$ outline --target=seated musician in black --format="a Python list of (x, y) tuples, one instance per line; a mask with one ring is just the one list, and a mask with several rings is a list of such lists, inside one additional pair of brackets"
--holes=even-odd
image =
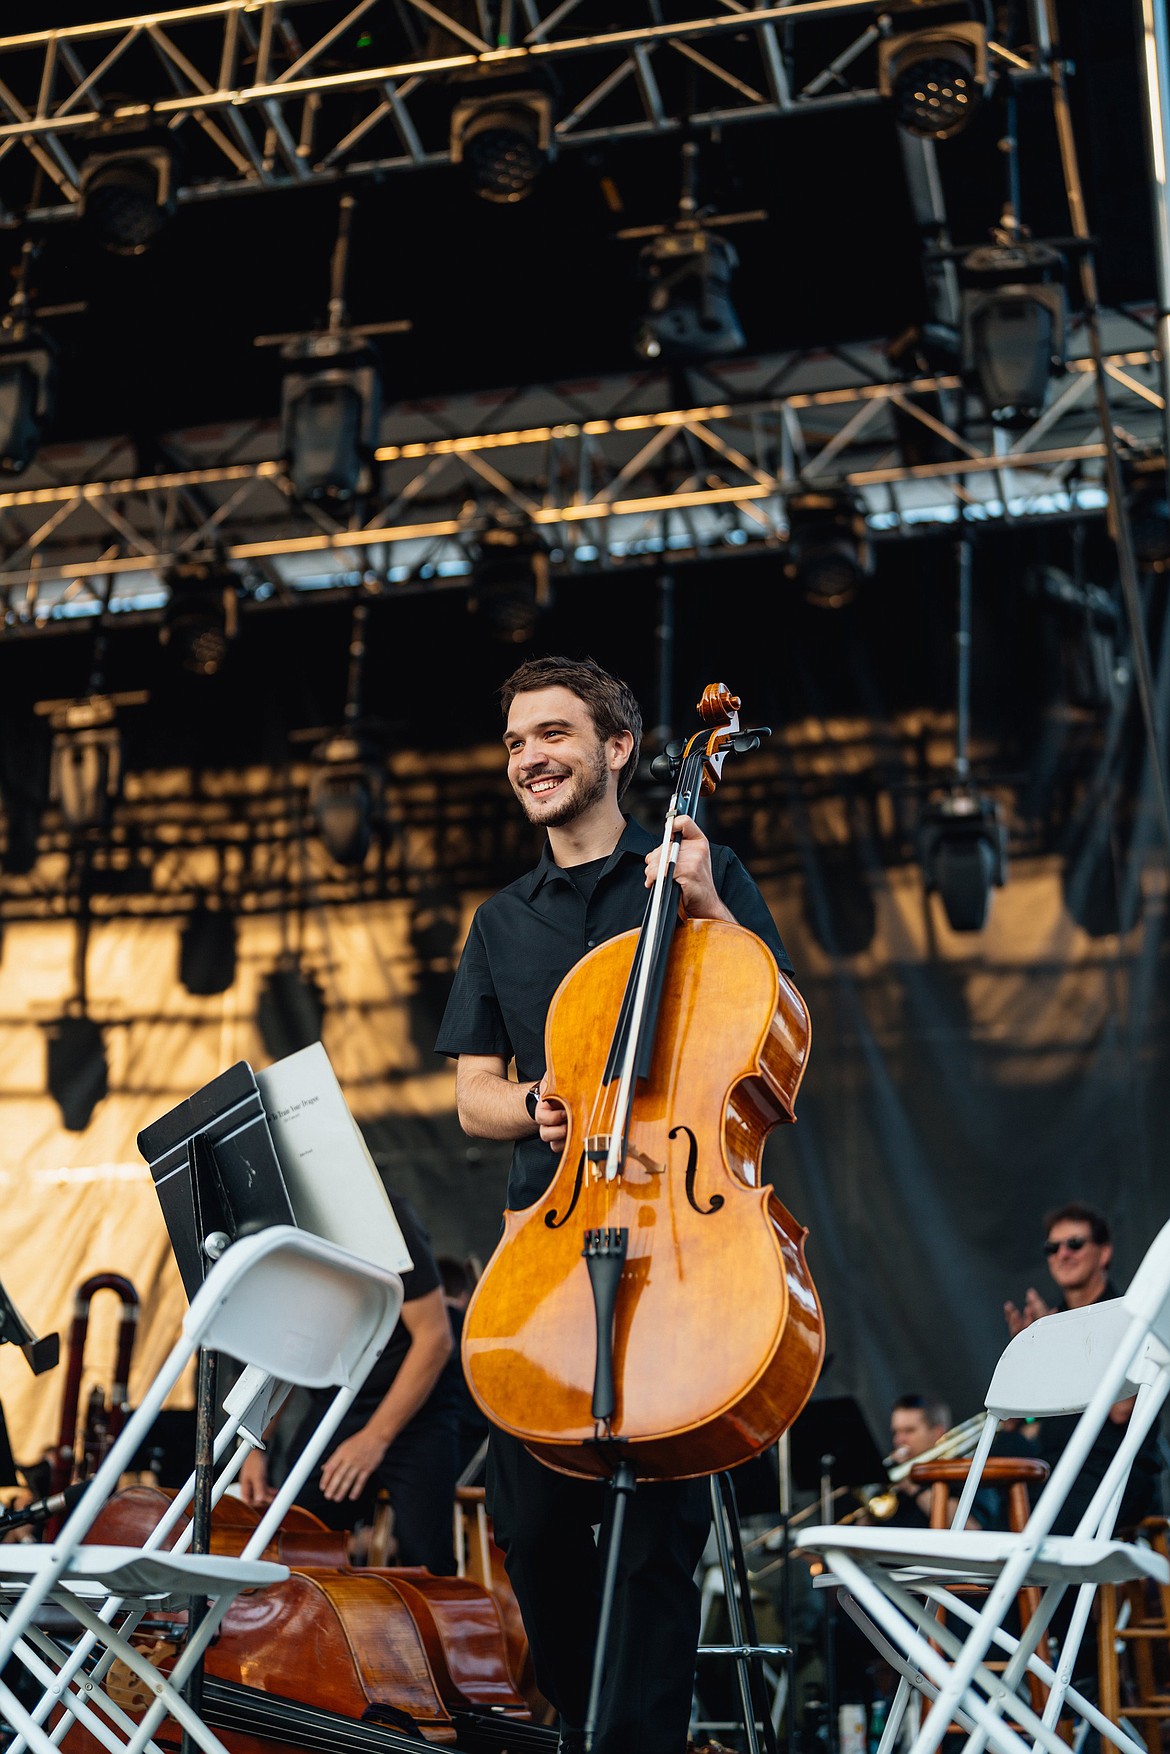
[[(890, 1418), (891, 1457), (895, 1464), (910, 1463), (938, 1446), (951, 1424), (950, 1408), (938, 1399), (917, 1394), (906, 1394), (895, 1399)], [(930, 1507), (932, 1488), (919, 1486), (907, 1476), (895, 1489), (896, 1508), (892, 1517), (880, 1519), (901, 1527), (926, 1528), (930, 1526)]]
[[(512, 1210), (530, 1205), (549, 1187), (568, 1131), (564, 1111), (543, 1097), (545, 1015), (561, 978), (596, 944), (640, 924), (659, 856), (657, 841), (618, 807), (637, 765), (642, 717), (629, 688), (591, 661), (547, 657), (521, 666), (502, 689), (508, 778), (529, 821), (548, 835), (538, 866), (478, 908), (437, 1040), (437, 1051), (456, 1057), (459, 1120), (470, 1135), (515, 1142), (506, 1200)], [(597, 1740), (596, 1754), (682, 1754), (686, 1746), (699, 1620), (699, 1593), (693, 1575), (710, 1526), (708, 1481), (641, 1484), (629, 1503)], [(605, 1485), (566, 1477), (542, 1465), (517, 1439), (493, 1430), (488, 1456), (488, 1504), (529, 1638), (538, 1685), (559, 1712), (563, 1748), (579, 1748), (586, 1713), (600, 1590), (600, 1561), (592, 1527), (601, 1523), (604, 1547), (611, 1507)], [(760, 935), (785, 972), (790, 964), (763, 898), (733, 852), (710, 845), (693, 820), (679, 817), (678, 879), (689, 916), (737, 921)]]
[[(439, 1575), (453, 1575), (456, 1569), (453, 1542), (453, 1513), (457, 1467), (457, 1406), (442, 1376), (454, 1348), (438, 1269), (426, 1233), (408, 1201), (396, 1196), (392, 1204), (414, 1266), (403, 1274), (404, 1300), (399, 1321), (339, 1428), (332, 1447), (301, 1490), (297, 1502), (334, 1529), (349, 1529), (372, 1520), (377, 1489), (385, 1488), (393, 1511), (397, 1565), (421, 1565)], [(268, 1480), (264, 1452), (255, 1450), (245, 1463), (239, 1479), (243, 1498), (256, 1506), (270, 1502), (275, 1492)], [(288, 1448), (290, 1462), (303, 1450), (334, 1395), (330, 1389), (314, 1394)]]
[[(1049, 1273), (1061, 1296), (1051, 1306), (1030, 1286), (1021, 1309), (1011, 1302), (1004, 1305), (1005, 1320), (1013, 1337), (1034, 1321), (1059, 1310), (1081, 1308), (1121, 1295), (1109, 1275), (1113, 1252), (1110, 1229), (1105, 1217), (1093, 1207), (1076, 1200), (1046, 1215), (1044, 1252)], [(1053, 1530), (1057, 1534), (1071, 1534), (1095, 1493), (1122, 1441), (1133, 1406), (1132, 1397), (1115, 1404), (1063, 1506)], [(1129, 1532), (1155, 1508), (1160, 1467), (1156, 1427), (1146, 1437), (1137, 1453), (1115, 1525), (1119, 1532)], [(1058, 1461), (1076, 1425), (1077, 1416), (1061, 1416), (1039, 1421), (1036, 1451), (1052, 1467)]]

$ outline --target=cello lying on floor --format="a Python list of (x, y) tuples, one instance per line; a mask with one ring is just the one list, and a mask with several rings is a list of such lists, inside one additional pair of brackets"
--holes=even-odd
[[(284, 1583), (236, 1598), (207, 1654), (201, 1713), (232, 1754), (274, 1754), (274, 1748), (307, 1748), (347, 1754), (418, 1754), (420, 1739), (478, 1754), (494, 1749), (553, 1754), (556, 1735), (533, 1726), (509, 1671), (499, 1613), (491, 1595), (469, 1579), (435, 1577), (420, 1568), (353, 1568), (345, 1563), (346, 1537), (323, 1527), (310, 1513), (293, 1509), (266, 1556), (295, 1567)], [(100, 1514), (88, 1538), (96, 1543), (139, 1543), (147, 1536), (169, 1502), (169, 1493), (140, 1485), (118, 1494)], [(211, 1547), (222, 1554), (241, 1550), (257, 1520), (257, 1513), (230, 1497), (215, 1508)], [(181, 1647), (185, 1616), (143, 1619), (134, 1640), (161, 1660)], [(105, 1685), (120, 1706), (135, 1716), (150, 1702), (137, 1677), (116, 1665)], [(101, 1754), (95, 1739), (75, 1723), (62, 1743), (67, 1754)], [(179, 1735), (171, 1723), (154, 1737), (161, 1746)]]

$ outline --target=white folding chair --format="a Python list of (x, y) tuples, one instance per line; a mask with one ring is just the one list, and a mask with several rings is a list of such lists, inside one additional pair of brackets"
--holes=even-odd
[[(1158, 1235), (1123, 1298), (1043, 1318), (1014, 1338), (1001, 1358), (987, 1394), (988, 1419), (949, 1531), (830, 1526), (800, 1532), (796, 1547), (823, 1555), (830, 1572), (849, 1594), (855, 1618), (894, 1658), (904, 1680), (934, 1701), (912, 1744), (911, 1754), (933, 1754), (953, 1720), (970, 1729), (965, 1754), (990, 1746), (1000, 1754), (1027, 1754), (1030, 1744), (1060, 1754), (1065, 1748), (1055, 1729), (1065, 1702), (1127, 1754), (1142, 1754), (1138, 1744), (1112, 1725), (1070, 1685), (1097, 1584), (1143, 1578), (1170, 1579), (1165, 1560), (1147, 1549), (1111, 1538), (1116, 1516), (1136, 1454), (1170, 1391), (1170, 1228), (1168, 1223)], [(1076, 1428), (1021, 1533), (983, 1532), (964, 1528), (1000, 1420), (1081, 1412)], [(1115, 1402), (1136, 1393), (1137, 1399), (1122, 1441), (1073, 1535), (1057, 1537), (1050, 1532)], [(1079, 1590), (1055, 1672), (1037, 1658), (1034, 1650), (1067, 1589)], [(1042, 1588), (1041, 1604), (1017, 1640), (1001, 1624), (1022, 1585)], [(1017, 1693), (1028, 1669), (1049, 1685), (1049, 1696), (1042, 1718)], [(947, 1586), (974, 1582), (986, 1585), (988, 1594), (979, 1610)], [(985, 1666), (992, 1645), (1009, 1654), (1002, 1674)], [(934, 1615), (939, 1606), (968, 1628), (963, 1639)], [(891, 1714), (890, 1741), (898, 1731)]]
[[(0, 1681), (0, 1710), (18, 1734), (7, 1753), (57, 1754), (57, 1745), (74, 1718), (111, 1754), (161, 1754), (152, 1736), (166, 1717), (171, 1715), (206, 1754), (225, 1754), (222, 1746), (181, 1693), (237, 1593), (287, 1579), (288, 1567), (258, 1559), (324, 1450), (396, 1323), (403, 1295), (400, 1277), (303, 1230), (277, 1225), (233, 1244), (215, 1264), (192, 1301), (171, 1354), (53, 1543), (40, 1546), (0, 1546), (0, 1669), (14, 1652), (44, 1689), (31, 1711)], [(200, 1347), (226, 1353), (246, 1367), (224, 1401), (227, 1419), (214, 1440), (213, 1503), (231, 1484), (291, 1385), (338, 1390), (313, 1437), (237, 1558), (191, 1554), (189, 1519), (169, 1550), (162, 1545), (188, 1515), (194, 1491), (194, 1474), (142, 1548), (83, 1545), (83, 1539), (146, 1438), (163, 1403)], [(168, 1675), (163, 1675), (129, 1640), (144, 1613), (186, 1608), (192, 1596), (208, 1598), (207, 1611)], [(102, 1690), (100, 1682), (116, 1659), (128, 1665), (155, 1697), (138, 1724)], [(36, 1626), (38, 1612), (50, 1600), (78, 1622), (80, 1638), (68, 1652)], [(50, 1735), (43, 1726), (50, 1713), (65, 1707)]]

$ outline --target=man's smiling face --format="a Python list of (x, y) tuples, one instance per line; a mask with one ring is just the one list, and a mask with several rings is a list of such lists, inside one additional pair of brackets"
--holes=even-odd
[(558, 686), (515, 695), (509, 710), (504, 740), (508, 755), (508, 778), (530, 822), (546, 828), (565, 826), (606, 797), (612, 775), (606, 744), (598, 735), (588, 706), (567, 688)]

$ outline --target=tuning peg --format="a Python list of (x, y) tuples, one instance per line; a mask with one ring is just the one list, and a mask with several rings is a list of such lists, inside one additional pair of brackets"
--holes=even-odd
[(653, 758), (650, 764), (649, 771), (652, 778), (659, 781), (672, 779), (676, 773), (686, 746), (685, 740), (679, 739), (669, 743), (663, 752)]

